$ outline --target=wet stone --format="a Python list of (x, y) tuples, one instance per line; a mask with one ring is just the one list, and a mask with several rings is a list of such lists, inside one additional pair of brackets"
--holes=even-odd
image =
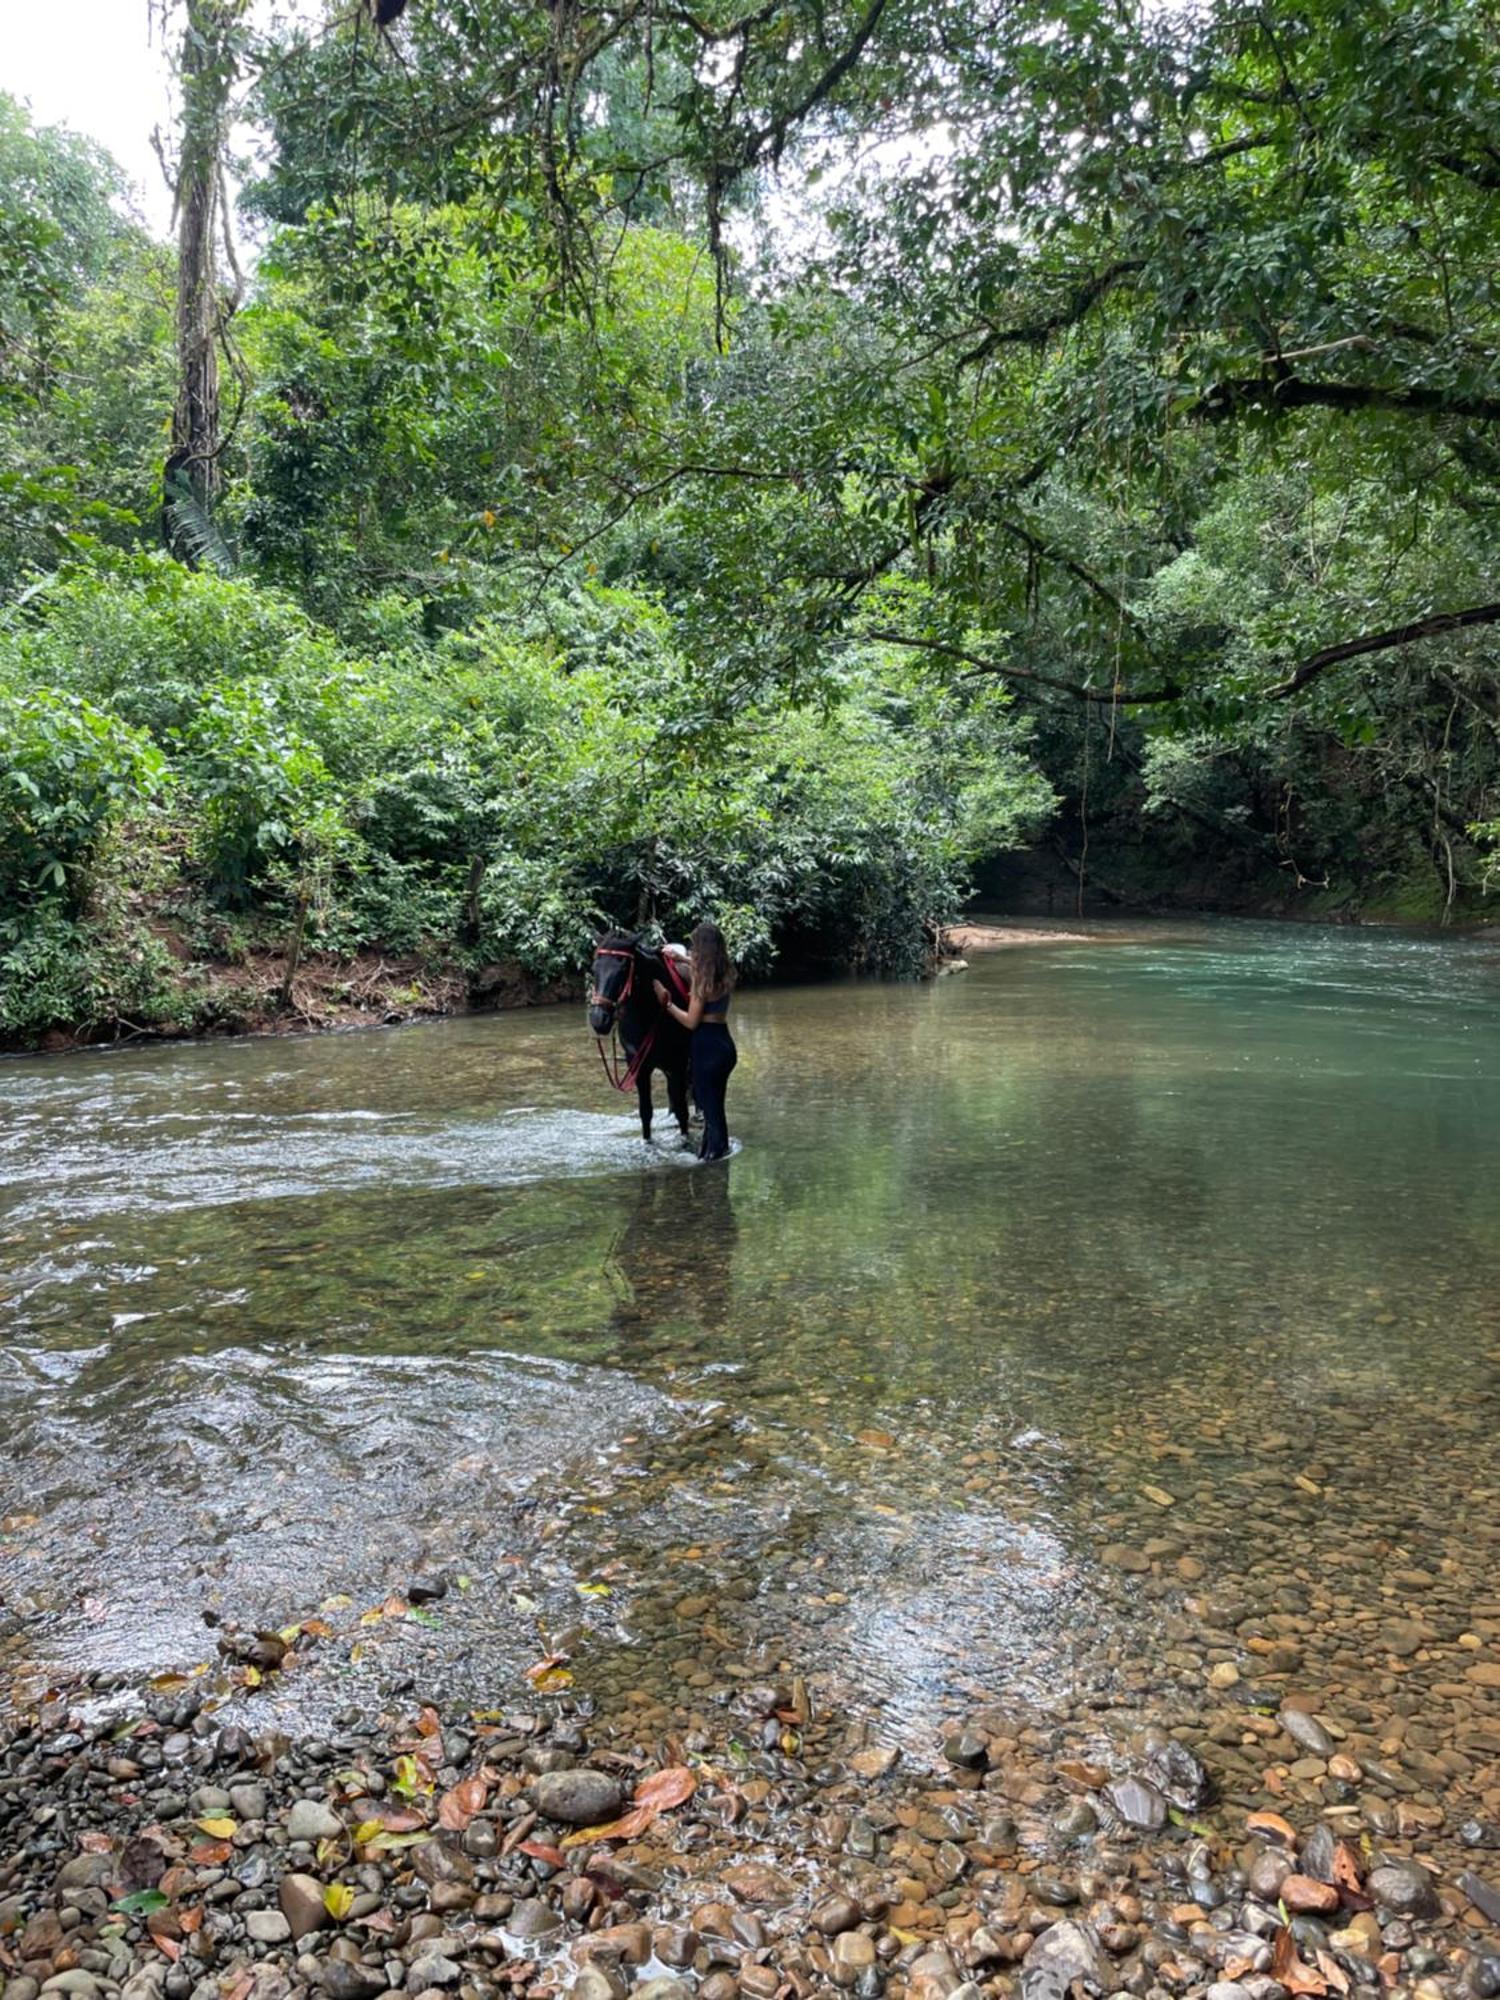
[(1288, 1874), (1280, 1885), (1280, 1896), (1289, 1911), (1299, 1914), (1328, 1914), (1338, 1909), (1340, 1902), (1339, 1891), (1330, 1884), (1306, 1875)]
[(750, 1862), (729, 1870), (724, 1877), (725, 1884), (741, 1902), (757, 1906), (777, 1907), (792, 1901), (796, 1894), (796, 1887), (785, 1875), (769, 1864)]
[(566, 1825), (589, 1826), (605, 1822), (617, 1816), (624, 1801), (620, 1786), (605, 1773), (584, 1768), (543, 1773), (536, 1779), (532, 1789), (537, 1809), (544, 1817)]
[(1256, 1854), (1248, 1871), (1248, 1883), (1251, 1893), (1266, 1903), (1274, 1903), (1279, 1897), (1282, 1882), (1293, 1872), (1290, 1858), (1280, 1850), (1267, 1848)]
[(530, 1940), (547, 1935), (559, 1928), (561, 1919), (549, 1904), (538, 1899), (526, 1899), (516, 1903), (506, 1921), (506, 1929), (519, 1939)]
[(388, 1982), (383, 1973), (362, 1964), (331, 1957), (323, 1966), (321, 1981), (322, 1988), (329, 2000), (378, 2000), (378, 1996), (388, 1990)]
[(591, 1963), (578, 1973), (569, 1990), (572, 2000), (625, 2000), (628, 1987), (623, 1977), (612, 1967)]
[(826, 1936), (834, 1936), (854, 1929), (860, 1921), (861, 1913), (859, 1904), (850, 1895), (838, 1893), (824, 1899), (812, 1911), (811, 1920), (815, 1928)]
[(973, 1769), (981, 1768), (988, 1762), (988, 1752), (986, 1739), (974, 1730), (964, 1729), (945, 1738), (942, 1748), (945, 1759), (955, 1766)]
[(1301, 1710), (1288, 1707), (1279, 1712), (1277, 1720), (1298, 1745), (1315, 1757), (1326, 1758), (1336, 1749), (1333, 1739), (1315, 1717)]
[(1104, 1950), (1097, 1929), (1091, 1924), (1070, 1919), (1053, 1924), (1036, 1939), (1023, 1960), (1021, 1979), (1022, 2000), (1063, 2000), (1074, 1981), (1081, 1981), (1089, 1991), (1101, 1995), (1116, 1992), (1120, 1982), (1114, 1966)]
[(1142, 1779), (1130, 1777), (1113, 1782), (1106, 1790), (1106, 1798), (1116, 1812), (1128, 1825), (1147, 1831), (1158, 1831), (1167, 1821), (1167, 1802), (1155, 1786)]
[(1403, 1917), (1420, 1917), (1436, 1915), (1439, 1906), (1432, 1878), (1425, 1870), (1413, 1862), (1397, 1861), (1372, 1870), (1367, 1882), (1367, 1892), (1377, 1905)]

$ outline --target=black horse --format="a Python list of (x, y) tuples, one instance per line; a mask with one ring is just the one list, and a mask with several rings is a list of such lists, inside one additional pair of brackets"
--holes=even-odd
[(688, 1089), (689, 1033), (665, 1011), (655, 996), (654, 982), (660, 980), (671, 990), (681, 989), (659, 951), (644, 948), (637, 934), (611, 931), (596, 942), (589, 1010), (589, 1027), (602, 1041), (616, 1032), (626, 1058), (623, 1067), (606, 1065), (612, 1084), (622, 1091), (636, 1085), (643, 1138), (650, 1142), (653, 1116), (651, 1072), (659, 1069), (666, 1079), (670, 1107), (685, 1140), (689, 1135)]

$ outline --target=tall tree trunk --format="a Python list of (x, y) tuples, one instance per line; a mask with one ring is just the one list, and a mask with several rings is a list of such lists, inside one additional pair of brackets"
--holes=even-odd
[(177, 553), (191, 559), (196, 547), (192, 536), (185, 533), (173, 502), (188, 497), (209, 515), (221, 486), (220, 449), (219, 345), (227, 306), (219, 285), (216, 237), (222, 223), (223, 162), (237, 62), (237, 32), (246, 0), (187, 0), (179, 73), (183, 109), (176, 197), (178, 244), (177, 341), (178, 381), (171, 436), (171, 451), (164, 470), (166, 539)]

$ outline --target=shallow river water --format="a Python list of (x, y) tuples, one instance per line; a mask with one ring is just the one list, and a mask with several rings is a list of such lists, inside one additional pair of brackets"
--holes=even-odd
[[(1061, 1714), (1195, 1710), (1210, 1662), (1237, 1654), (1324, 1688), (1382, 1665), (1465, 1709), (1464, 1660), (1500, 1658), (1500, 959), (1496, 945), (1284, 926), (1100, 926), (1089, 942), (999, 951), (933, 986), (837, 984), (741, 995), (731, 1163), (698, 1169), (667, 1135), (650, 1151), (604, 1083), (580, 1008), (339, 1037), (170, 1047), (0, 1065), (0, 1701), (68, 1667), (187, 1668), (213, 1659), (217, 1631), (322, 1615), (338, 1636), (259, 1696), (295, 1724), (369, 1692), (505, 1703), (552, 1653), (600, 1703), (713, 1689), (790, 1668), (897, 1740), (991, 1697)], [(379, 1607), (442, 1574), (448, 1590), (416, 1619)]]

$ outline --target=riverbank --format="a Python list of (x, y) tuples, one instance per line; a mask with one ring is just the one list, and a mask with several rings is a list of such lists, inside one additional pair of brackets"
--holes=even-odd
[[(0, 1725), (0, 1986), (5, 2000), (293, 2000), (572, 1992), (584, 2000), (796, 2000), (838, 1989), (868, 2000), (1060, 2000), (1069, 1992), (1266, 2000), (1361, 1991), (1484, 2000), (1500, 1992), (1498, 1722), (1475, 1716), (1467, 1774), (1388, 1735), (1392, 1719), (1290, 1691), (1271, 1714), (1264, 1682), (1234, 1707), (1220, 1672), (1221, 1721), (1085, 1739), (995, 1702), (935, 1730), (930, 1757), (910, 1764), (794, 1674), (677, 1709), (640, 1697), (607, 1719), (567, 1696), (460, 1714), (417, 1704), (402, 1721), (349, 1710), (327, 1736), (299, 1741), (216, 1718), (207, 1688), (170, 1675), (133, 1687), (103, 1678), (50, 1693), (35, 1712)], [(235, 1678), (272, 1677), (291, 1646), (317, 1648), (323, 1624), (311, 1619), (299, 1630), (230, 1643)]]
[[(56, 1053), (145, 1042), (290, 1035), (374, 1027), (575, 1002), (582, 992), (582, 976), (542, 980), (515, 960), (495, 962), (471, 971), (445, 958), (365, 951), (348, 957), (309, 952), (294, 963), (285, 952), (271, 948), (248, 950), (229, 960), (202, 959), (170, 940), (158, 1017), (144, 1022), (121, 1015), (96, 1021), (56, 1024), (37, 1034), (0, 1033), (0, 1053)], [(942, 932), (943, 949), (951, 953), (1023, 945), (1093, 941), (1094, 932), (1023, 919), (1013, 924), (975, 923)]]
[(121, 1015), (95, 1021), (54, 1025), (37, 1034), (0, 1033), (0, 1053), (65, 1053), (83, 1049), (154, 1042), (293, 1035), (376, 1027), (554, 1004), (577, 998), (581, 987), (577, 979), (542, 980), (514, 961), (488, 965), (472, 973), (444, 959), (368, 951), (347, 957), (310, 953), (294, 964), (282, 951), (247, 951), (232, 961), (178, 959), (157, 1018), (141, 1022)]

